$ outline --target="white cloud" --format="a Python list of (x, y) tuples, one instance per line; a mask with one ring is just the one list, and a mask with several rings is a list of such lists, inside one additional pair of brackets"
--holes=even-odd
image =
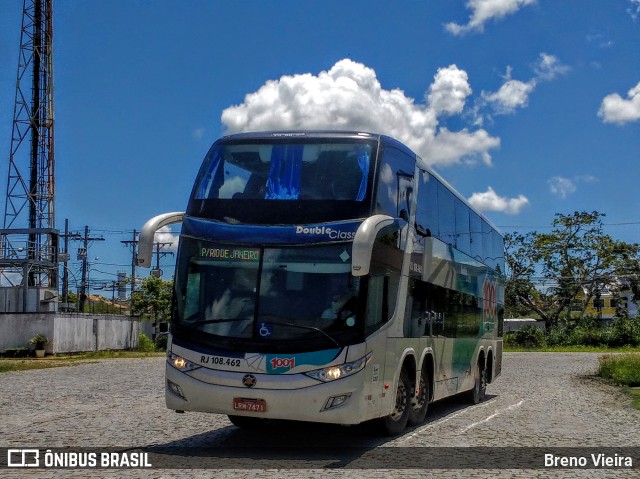
[(222, 112), (221, 120), (228, 133), (267, 130), (316, 129), (344, 129), (368, 131), (389, 135), (407, 144), (429, 164), (445, 165), (480, 159), (487, 164), (491, 163), (490, 150), (500, 145), (500, 140), (482, 129), (471, 131), (451, 131), (441, 125), (438, 118), (461, 113), (472, 90), (466, 72), (453, 65), (438, 70), (433, 82), (425, 92), (425, 104), (420, 104), (399, 89), (385, 90), (378, 80), (374, 70), (360, 63), (345, 59), (338, 62), (330, 69), (315, 75), (309, 73), (284, 76), (276, 80), (269, 80), (255, 92), (246, 95), (242, 104), (229, 107)]
[(640, 19), (640, 0), (629, 0), (629, 6), (627, 10), (633, 21), (636, 21), (639, 17)]
[(196, 128), (192, 133), (192, 137), (196, 139), (200, 139), (203, 138), (204, 134), (206, 131), (206, 129), (204, 128)]
[(432, 109), (437, 113), (450, 114), (460, 113), (464, 107), (466, 99), (472, 92), (471, 88), (468, 82), (468, 77), (466, 72), (457, 68), (454, 64), (447, 68), (439, 68), (434, 78), (434, 81), (429, 89), (427, 100)]
[(545, 53), (541, 53), (537, 62), (532, 65), (537, 79), (550, 81), (561, 75), (567, 74), (570, 69), (567, 65), (562, 64), (556, 56)]
[(473, 11), (466, 25), (460, 25), (452, 22), (445, 25), (445, 29), (449, 32), (455, 35), (461, 35), (473, 31), (483, 32), (484, 28), (484, 24), (491, 19), (499, 19), (516, 12), (523, 7), (536, 3), (536, 0), (469, 0), (465, 6)]
[(474, 193), (472, 195), (468, 200), (471, 205), (481, 211), (492, 211), (501, 212), (512, 215), (518, 214), (523, 208), (529, 204), (529, 200), (524, 196), (520, 195), (516, 198), (508, 198), (499, 196), (490, 185), (486, 192)]
[(443, 127), (431, 143), (425, 145), (420, 156), (426, 159), (429, 159), (431, 164), (440, 164), (444, 165), (456, 163), (462, 158), (468, 158), (468, 163), (475, 163), (475, 158), (479, 157), (486, 165), (491, 166), (491, 157), (488, 151), (499, 146), (500, 140), (491, 136), (483, 129), (470, 132), (466, 129), (456, 132), (452, 132)]
[(172, 232), (169, 226), (164, 226), (157, 231), (154, 238), (155, 242), (164, 243), (169, 243), (169, 245), (164, 246), (164, 249), (177, 250), (178, 244), (179, 234)]
[(629, 122), (640, 120), (640, 81), (636, 86), (629, 90), (627, 95), (627, 99), (622, 98), (619, 94), (615, 93), (606, 96), (603, 100), (598, 113), (605, 123), (612, 123), (623, 124)]
[(518, 108), (527, 107), (529, 95), (535, 90), (536, 82), (532, 80), (526, 83), (518, 80), (507, 80), (496, 93), (490, 93), (482, 92), (482, 99), (493, 106), (495, 113), (500, 114), (511, 114)]
[(571, 179), (559, 176), (555, 176), (547, 180), (551, 193), (562, 199), (564, 199), (575, 192), (578, 187), (578, 183), (592, 183), (598, 181), (597, 178), (591, 175), (579, 175), (573, 177)]
[(577, 190), (575, 183), (570, 179), (558, 176), (550, 178), (547, 182), (551, 192), (555, 195), (563, 199)]
[(534, 91), (540, 81), (549, 81), (555, 79), (557, 76), (565, 74), (569, 71), (569, 67), (561, 63), (557, 57), (545, 53), (541, 53), (538, 59), (532, 66), (535, 76), (526, 82), (517, 80), (511, 78), (511, 67), (507, 66), (507, 71), (504, 77), (505, 81), (498, 91), (492, 93), (488, 92), (482, 91), (481, 96), (482, 102), (489, 104), (492, 108), (495, 114), (502, 115), (514, 113), (516, 109), (526, 107), (530, 96)]
[(603, 34), (599, 33), (589, 34), (586, 37), (587, 42), (597, 45), (598, 48), (602, 49), (606, 49), (611, 48), (615, 43), (611, 40), (606, 38)]

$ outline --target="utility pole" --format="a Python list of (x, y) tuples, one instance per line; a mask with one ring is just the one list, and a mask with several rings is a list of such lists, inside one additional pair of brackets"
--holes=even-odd
[(69, 220), (65, 218), (64, 248), (64, 261), (62, 261), (63, 267), (63, 277), (62, 294), (62, 298), (64, 305), (68, 304), (68, 265), (67, 267), (69, 258), (68, 254), (69, 232)]
[(131, 246), (132, 254), (132, 260), (131, 281), (131, 293), (133, 294), (135, 291), (136, 269), (137, 257), (137, 245), (138, 241), (137, 236), (137, 232), (134, 228), (133, 233), (133, 240), (124, 240), (120, 242), (127, 246)]
[(104, 241), (104, 238), (100, 237), (89, 237), (89, 227), (85, 226), (84, 230), (83, 247), (79, 249), (78, 254), (79, 259), (82, 259), (82, 267), (81, 290), (79, 296), (79, 312), (83, 312), (87, 297), (87, 282), (88, 260), (88, 249), (90, 241)]
[(65, 219), (65, 231), (63, 236), (64, 242), (64, 250), (62, 254), (59, 254), (59, 261), (63, 267), (62, 301), (62, 303), (68, 305), (69, 281), (69, 273), (68, 264), (70, 259), (69, 248), (69, 239), (76, 240), (81, 240), (82, 236), (78, 232), (72, 233), (69, 232), (69, 219)]
[(65, 305), (69, 303), (69, 267), (66, 265), (69, 264), (69, 218), (64, 219), (64, 257), (62, 262), (62, 301)]
[(82, 263), (81, 291), (79, 299), (79, 312), (84, 312), (84, 307), (86, 300), (86, 292), (87, 286), (86, 282), (87, 274), (87, 268), (88, 246), (89, 230), (88, 226), (85, 226), (84, 235), (84, 247), (83, 249), (84, 255)]
[(175, 254), (172, 252), (163, 252), (160, 250), (166, 246), (173, 244), (170, 242), (155, 242), (154, 244), (156, 248), (155, 254), (156, 256), (156, 268), (150, 273), (158, 277), (162, 277), (162, 271), (160, 268), (160, 260), (161, 258), (169, 255), (173, 256)]

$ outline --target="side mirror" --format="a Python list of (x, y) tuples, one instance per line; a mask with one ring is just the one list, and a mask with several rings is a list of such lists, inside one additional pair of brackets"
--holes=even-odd
[(141, 231), (138, 243), (137, 265), (142, 267), (149, 268), (151, 264), (155, 234), (157, 230), (167, 225), (182, 222), (185, 214), (184, 212), (174, 212), (170, 213), (166, 213), (152, 218), (146, 222)]
[(375, 215), (366, 219), (359, 227), (354, 238), (352, 254), (352, 274), (355, 276), (366, 276), (369, 272), (371, 259), (374, 243), (379, 232), (383, 228), (392, 224), (397, 220), (387, 215)]

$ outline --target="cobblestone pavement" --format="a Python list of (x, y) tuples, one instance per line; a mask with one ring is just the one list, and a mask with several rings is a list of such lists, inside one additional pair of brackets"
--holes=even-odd
[[(557, 448), (595, 448), (588, 451), (614, 454), (623, 447), (640, 447), (640, 411), (633, 409), (628, 398), (617, 390), (591, 377), (596, 370), (599, 354), (506, 353), (504, 359), (503, 375), (488, 388), (488, 400), (473, 407), (456, 398), (431, 405), (427, 424), (407, 430), (404, 435), (391, 439), (377, 436), (370, 425), (347, 427), (321, 425), (274, 423), (259, 431), (240, 430), (231, 425), (226, 416), (195, 413), (177, 414), (164, 408), (164, 358), (102, 360), (70, 367), (0, 374), (0, 447), (31, 447), (46, 448), (77, 447), (114, 448), (167, 447), (182, 451), (181, 460), (196, 461), (199, 454), (219, 455), (222, 469), (72, 470), (0, 470), (0, 477), (234, 477), (249, 475), (256, 477), (386, 477), (390, 475), (406, 477), (583, 478), (640, 477), (639, 463), (633, 470), (623, 469), (422, 469), (414, 467), (427, 446), (459, 448), (491, 446), (486, 452), (489, 463), (501, 468), (514, 447)], [(313, 455), (294, 461), (279, 456), (275, 446), (296, 447), (301, 451), (330, 450), (326, 457)], [(239, 458), (238, 466), (219, 451), (231, 452), (238, 447), (240, 452), (254, 450), (262, 453)], [(452, 456), (459, 450), (438, 449), (436, 454), (451, 455), (451, 466), (460, 465), (461, 458)]]

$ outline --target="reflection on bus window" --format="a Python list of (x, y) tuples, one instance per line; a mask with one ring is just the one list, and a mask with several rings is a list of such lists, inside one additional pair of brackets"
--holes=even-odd
[(286, 143), (268, 144), (239, 144), (215, 146), (205, 160), (194, 190), (194, 199), (242, 199), (295, 200), (302, 199), (363, 201), (366, 195), (372, 148), (371, 144), (360, 142), (318, 144)]

